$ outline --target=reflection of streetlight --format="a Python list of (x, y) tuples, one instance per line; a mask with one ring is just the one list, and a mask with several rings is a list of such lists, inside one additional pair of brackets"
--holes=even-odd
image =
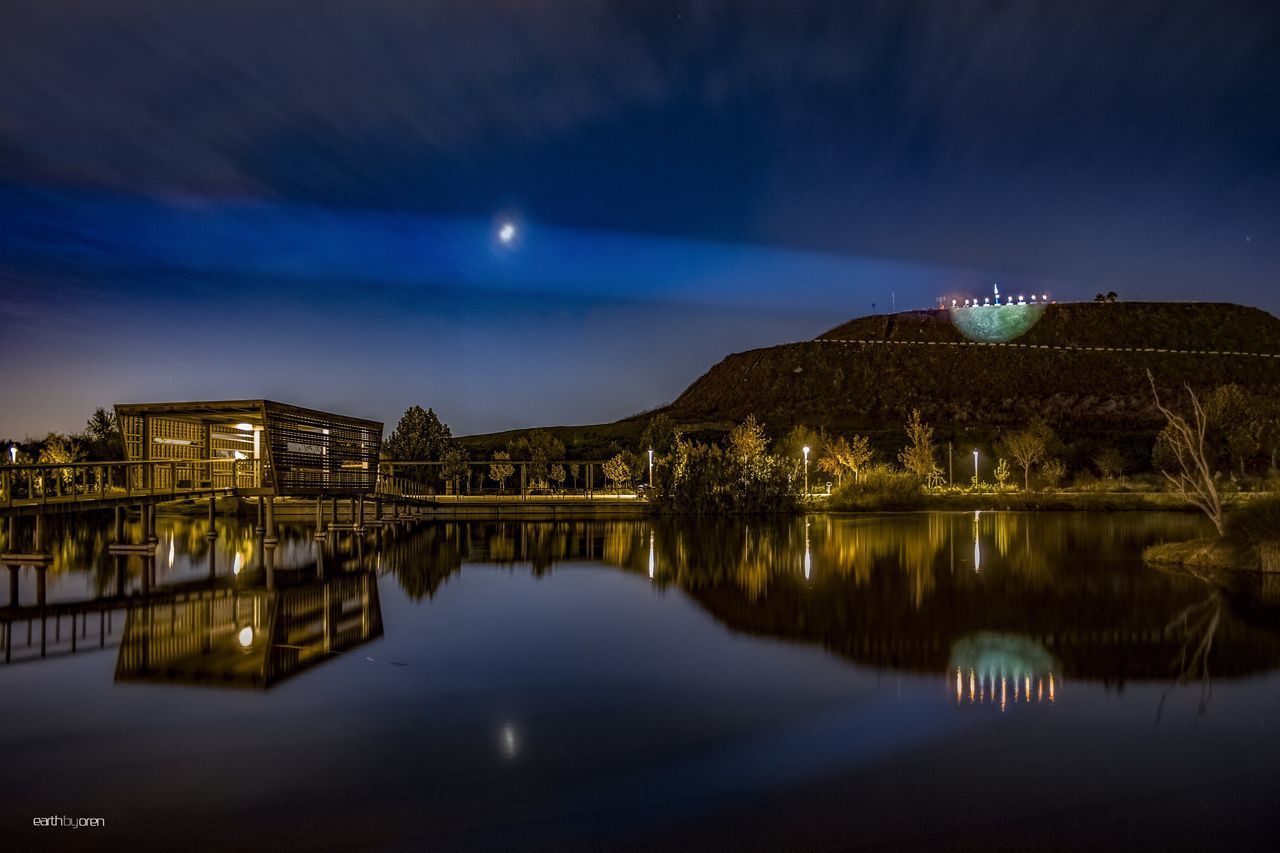
[(803, 568), (806, 581), (809, 580), (811, 573), (811, 559), (809, 531), (810, 523), (808, 519), (805, 520), (805, 547)]
[(649, 545), (648, 572), (650, 581), (655, 578), (656, 566), (654, 548), (654, 533), (652, 529), (650, 530)]
[(973, 523), (974, 553), (975, 574), (980, 571), (981, 559), (979, 535), (980, 516), (981, 510), (975, 510), (974, 514)]
[(252, 626), (246, 626), (238, 632), (238, 642), (242, 648), (247, 649), (252, 646), (254, 638), (254, 632)]
[(810, 450), (809, 446), (805, 445), (802, 449), (804, 460), (804, 490), (806, 499), (809, 493), (808, 468), (808, 462)]

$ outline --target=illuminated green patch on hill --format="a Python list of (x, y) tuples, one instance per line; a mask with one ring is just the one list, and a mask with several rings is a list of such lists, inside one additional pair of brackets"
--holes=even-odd
[(949, 313), (953, 325), (968, 339), (973, 341), (994, 343), (1011, 341), (1028, 332), (1043, 316), (1045, 306), (1037, 304), (1007, 304), (952, 308)]

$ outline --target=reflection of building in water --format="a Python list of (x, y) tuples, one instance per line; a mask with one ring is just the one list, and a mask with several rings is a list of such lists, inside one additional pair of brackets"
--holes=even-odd
[(234, 687), (267, 688), (329, 658), (381, 635), (382, 629), (376, 579), (370, 572), (274, 590), (254, 589), (218, 597), (205, 596), (141, 604), (128, 612), (117, 664), (116, 680), (184, 683)]
[(954, 697), (957, 704), (998, 703), (1002, 711), (1011, 703), (1055, 703), (1060, 685), (1054, 673), (1058, 664), (1044, 648), (1033, 640), (1015, 635), (984, 632), (964, 637), (956, 641), (952, 648), (950, 666), (954, 674)]

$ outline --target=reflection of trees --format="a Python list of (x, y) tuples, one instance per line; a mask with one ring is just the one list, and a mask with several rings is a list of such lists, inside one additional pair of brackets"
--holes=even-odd
[[(1271, 626), (1242, 623), (1220, 598), (1204, 602), (1205, 585), (1200, 579), (1135, 569), (1138, 554), (1149, 541), (1190, 539), (1204, 523), (1194, 515), (981, 513), (863, 515), (776, 519), (662, 519), (621, 521), (446, 522), (382, 531), (379, 561), (413, 600), (429, 598), (465, 563), (526, 564), (538, 576), (567, 561), (604, 562), (661, 586), (676, 586), (733, 629), (812, 642), (864, 663), (942, 671), (956, 639), (985, 630), (1036, 641), (1063, 663), (1060, 677), (1168, 678), (1180, 662), (1184, 680), (1206, 676), (1211, 661), (1215, 674), (1253, 672), (1280, 659), (1280, 638)], [(114, 593), (118, 561), (137, 576), (142, 559), (109, 557), (110, 517), (101, 522), (49, 527), (54, 572), (91, 572), (99, 593)], [(220, 565), (256, 566), (260, 556), (251, 521), (220, 520), (219, 537), (211, 547), (205, 518), (161, 518), (161, 568), (167, 565), (167, 542), (198, 566), (214, 547)], [(309, 526), (282, 527), (280, 537), (301, 555), (314, 553)], [(130, 541), (139, 541), (140, 523), (129, 522)], [(975, 538), (983, 555), (979, 567), (974, 562)]]
[(1201, 685), (1199, 712), (1203, 715), (1213, 692), (1210, 674), (1210, 659), (1216, 637), (1223, 622), (1226, 600), (1222, 588), (1210, 578), (1193, 569), (1170, 568), (1161, 571), (1193, 577), (1204, 584), (1207, 594), (1204, 599), (1182, 608), (1170, 621), (1166, 631), (1182, 638), (1174, 666), (1176, 674), (1172, 686), (1162, 695), (1157, 713), (1157, 721), (1169, 694), (1176, 686), (1184, 686), (1198, 679)]
[(462, 554), (455, 525), (432, 525), (414, 531), (412, 535), (394, 539), (384, 544), (384, 564), (392, 570), (405, 594), (415, 600), (432, 597), (447, 578), (462, 567)]

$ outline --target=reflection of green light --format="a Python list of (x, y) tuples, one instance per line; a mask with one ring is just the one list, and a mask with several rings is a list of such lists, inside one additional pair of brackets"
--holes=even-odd
[(1007, 304), (972, 307), (958, 307), (950, 309), (950, 317), (954, 326), (969, 340), (984, 342), (1003, 342), (1012, 340), (1028, 332), (1043, 315), (1044, 306), (1037, 304)]
[(1025, 675), (1043, 674), (1057, 668), (1055, 659), (1038, 643), (1030, 639), (1016, 635), (982, 632), (962, 638), (954, 643), (951, 653), (950, 669), (975, 670), (978, 674), (998, 677), (1002, 675), (1019, 678)]

